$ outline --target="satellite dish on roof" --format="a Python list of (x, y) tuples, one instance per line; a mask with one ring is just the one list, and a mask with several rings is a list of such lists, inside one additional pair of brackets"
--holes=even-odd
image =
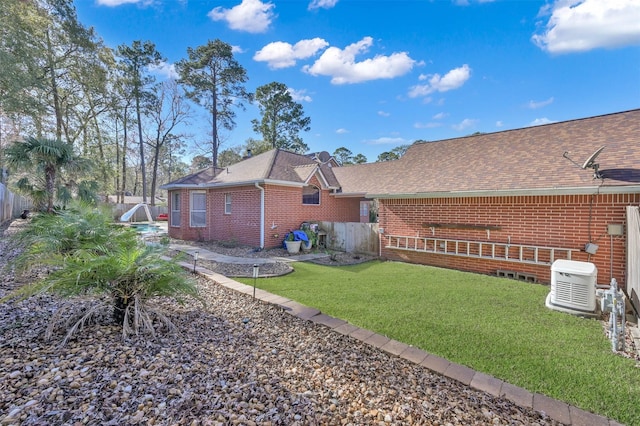
[(606, 146), (603, 146), (598, 149), (590, 156), (588, 158), (584, 163), (582, 166), (582, 169), (593, 168), (597, 171), (598, 166), (599, 165), (595, 164), (595, 161), (598, 156), (603, 150)]

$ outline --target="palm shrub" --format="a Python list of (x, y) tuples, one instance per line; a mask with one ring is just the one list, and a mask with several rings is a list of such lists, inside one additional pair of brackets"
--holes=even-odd
[[(12, 144), (5, 151), (6, 160), (9, 165), (17, 168), (24, 176), (16, 182), (17, 189), (30, 197), (38, 209), (45, 209), (49, 212), (54, 212), (54, 202), (56, 198), (68, 199), (71, 195), (65, 190), (66, 186), (60, 184), (61, 176), (67, 173), (84, 172), (90, 169), (91, 163), (88, 159), (78, 156), (74, 151), (73, 144), (57, 139), (36, 138), (30, 137), (23, 141), (19, 141)], [(89, 184), (80, 189), (81, 195), (85, 200), (90, 197), (87, 193), (98, 188)]]
[[(106, 306), (112, 310), (112, 320), (122, 327), (123, 338), (132, 333), (147, 332), (155, 336), (155, 320), (173, 329), (172, 322), (149, 302), (156, 296), (169, 296), (181, 302), (184, 295), (199, 299), (195, 284), (175, 261), (163, 257), (166, 248), (146, 245), (138, 239), (133, 230), (110, 223), (110, 214), (82, 206), (55, 215), (42, 214), (35, 217), (31, 226), (17, 237), (27, 248), (17, 261), (19, 272), (35, 266), (46, 267), (49, 272), (39, 279), (18, 289), (2, 300), (23, 299), (40, 293), (54, 293), (65, 297), (88, 296), (93, 298), (94, 304), (88, 308), (82, 306), (83, 314), (76, 322), (69, 322), (69, 330), (66, 340), (104, 306), (105, 294), (107, 302)], [(64, 318), (61, 313), (55, 318)]]
[(40, 213), (35, 215), (26, 229), (13, 237), (21, 247), (25, 247), (25, 251), (16, 261), (15, 265), (21, 273), (33, 267), (59, 264), (61, 258), (66, 257), (78, 250), (88, 250), (97, 253), (105, 253), (114, 248), (125, 246), (132, 248), (138, 244), (135, 231), (113, 223), (108, 207), (104, 206), (100, 208), (84, 203), (75, 203), (67, 210), (58, 210), (51, 213)]

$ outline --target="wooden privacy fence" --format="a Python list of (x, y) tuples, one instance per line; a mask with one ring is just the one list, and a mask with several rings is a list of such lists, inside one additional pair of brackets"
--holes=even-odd
[(14, 193), (8, 190), (4, 184), (0, 183), (0, 223), (10, 220), (20, 215), (24, 210), (33, 208), (30, 200)]
[(325, 242), (326, 248), (333, 250), (342, 251), (350, 253), (358, 253), (375, 255), (379, 255), (379, 238), (378, 233), (379, 225), (375, 223), (345, 222), (332, 222), (320, 221), (318, 223), (320, 230), (326, 233)]
[(637, 313), (640, 312), (640, 208), (636, 206), (627, 206), (627, 259), (627, 278), (626, 287), (627, 293)]

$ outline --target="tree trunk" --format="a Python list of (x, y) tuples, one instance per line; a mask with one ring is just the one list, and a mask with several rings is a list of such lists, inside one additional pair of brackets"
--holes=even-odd
[(113, 320), (115, 324), (120, 325), (124, 325), (125, 314), (126, 310), (131, 303), (131, 301), (116, 295), (114, 298), (114, 303)]
[(54, 194), (55, 186), (56, 170), (54, 165), (46, 165), (45, 168), (45, 183), (47, 198), (47, 212), (49, 213), (53, 212), (54, 208)]
[(115, 120), (115, 140), (116, 156), (115, 175), (116, 173), (115, 179), (115, 183), (116, 203), (120, 203), (120, 196), (119, 192), (120, 188), (120, 173), (119, 169), (120, 161), (120, 148), (118, 138), (118, 131), (117, 127), (118, 119), (116, 115)]
[(151, 192), (150, 196), (151, 200), (150, 204), (155, 207), (155, 199), (157, 180), (157, 175), (161, 146), (159, 142), (155, 145), (153, 163), (152, 177), (151, 188)]
[(215, 88), (212, 91), (212, 107), (211, 111), (212, 115), (212, 163), (215, 171), (218, 164), (218, 142), (217, 115), (217, 94)]
[(136, 111), (138, 128), (139, 140), (140, 162), (141, 169), (142, 187), (142, 199), (143, 203), (147, 204), (147, 195), (146, 174), (146, 170), (144, 154), (144, 145), (143, 140), (141, 119), (139, 94), (136, 98)]
[(127, 131), (127, 124), (128, 126), (127, 118), (128, 108), (126, 105), (124, 109), (123, 126), (123, 136), (122, 159), (122, 186), (120, 191), (121, 201), (124, 205), (124, 200), (126, 188), (126, 165), (127, 143), (128, 134)]
[(46, 32), (47, 50), (47, 59), (50, 75), (50, 81), (54, 104), (54, 111), (56, 122), (56, 139), (61, 141), (62, 135), (62, 114), (58, 89), (55, 70), (56, 72), (55, 64), (49, 31)]

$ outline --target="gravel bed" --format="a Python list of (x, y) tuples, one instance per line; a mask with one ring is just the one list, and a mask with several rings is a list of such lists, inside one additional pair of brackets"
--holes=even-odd
[[(156, 339), (140, 336), (123, 341), (119, 329), (104, 321), (83, 329), (65, 346), (60, 346), (62, 330), (49, 342), (43, 340), (43, 333), (52, 316), (65, 303), (52, 296), (33, 297), (20, 303), (0, 304), (0, 424), (45, 425), (134, 425), (376, 425), (552, 425), (559, 424), (537, 413), (468, 387), (319, 325), (293, 317), (281, 309), (201, 279), (198, 283), (207, 307), (193, 301), (180, 306), (169, 300), (156, 300), (178, 328), (176, 334), (161, 330)], [(9, 270), (0, 277), (0, 298), (18, 284)], [(0, 263), (4, 264), (19, 252), (1, 239), (0, 244)]]
[[(293, 256), (282, 248), (276, 248), (261, 250), (246, 246), (230, 244), (222, 244), (218, 242), (197, 242), (171, 239), (171, 243), (200, 247), (217, 253), (235, 257), (254, 258), (288, 258)], [(310, 253), (322, 253), (328, 256), (313, 260), (309, 262), (331, 266), (341, 266), (361, 263), (376, 259), (370, 255), (348, 253), (315, 249)], [(228, 277), (251, 277), (253, 273), (252, 265), (215, 262), (199, 259), (198, 265)], [(278, 262), (260, 265), (259, 273), (261, 277), (283, 275), (294, 271), (287, 261)]]

